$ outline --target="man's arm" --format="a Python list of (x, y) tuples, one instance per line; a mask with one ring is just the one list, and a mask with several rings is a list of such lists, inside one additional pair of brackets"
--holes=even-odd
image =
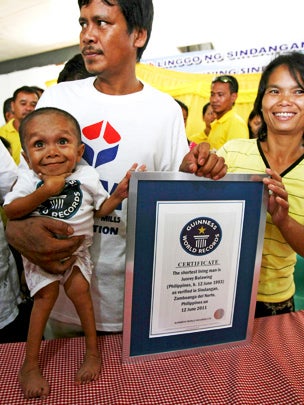
[(183, 159), (179, 170), (183, 172), (193, 173), (200, 177), (205, 176), (203, 177), (214, 179), (212, 180), (217, 180), (223, 177), (227, 172), (227, 166), (225, 162), (224, 158), (218, 156), (214, 153), (210, 153), (210, 145), (204, 142), (197, 145), (187, 153)]
[(30, 261), (36, 264), (49, 273), (57, 274), (64, 273), (75, 262), (76, 258), (73, 254), (83, 241), (84, 236), (73, 236), (73, 228), (64, 222), (44, 217), (31, 217), (31, 218), (20, 220), (8, 221), (6, 229), (6, 236), (9, 243)]

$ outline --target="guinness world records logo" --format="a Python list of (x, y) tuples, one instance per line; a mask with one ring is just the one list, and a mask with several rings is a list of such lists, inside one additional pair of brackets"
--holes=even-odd
[(188, 222), (183, 228), (180, 234), (180, 243), (183, 249), (188, 253), (192, 255), (199, 256), (209, 254), (217, 248), (221, 241), (222, 237), (222, 231), (220, 225), (214, 219), (207, 217), (198, 217)]

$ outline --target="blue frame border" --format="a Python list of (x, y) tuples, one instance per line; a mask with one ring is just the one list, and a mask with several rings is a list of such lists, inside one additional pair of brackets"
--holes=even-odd
[[(261, 179), (266, 175), (228, 174), (222, 180), (214, 181), (183, 173), (157, 172), (135, 173), (131, 177), (128, 205), (128, 223), (125, 294), (123, 339), (123, 361), (127, 362), (158, 357), (170, 357), (183, 354), (184, 352), (211, 349), (222, 345), (247, 343), (251, 339), (254, 315), (256, 295), (266, 219), (267, 192)], [(155, 234), (156, 201), (172, 201), (245, 200), (245, 209), (235, 303), (232, 327), (153, 338), (149, 337)]]

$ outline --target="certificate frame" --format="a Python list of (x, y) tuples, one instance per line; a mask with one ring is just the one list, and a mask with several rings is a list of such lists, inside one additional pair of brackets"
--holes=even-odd
[[(128, 204), (128, 221), (124, 307), (122, 354), (122, 362), (127, 363), (180, 356), (197, 352), (224, 348), (228, 346), (243, 345), (251, 342), (256, 298), (259, 276), (266, 219), (268, 192), (262, 180), (267, 175), (257, 174), (228, 174), (221, 179), (216, 181), (181, 172), (134, 172), (130, 181)], [(196, 210), (209, 210), (218, 212), (220, 223), (226, 221), (231, 206), (235, 213), (237, 220), (233, 220), (232, 233), (237, 235), (233, 247), (235, 259), (228, 267), (234, 269), (227, 290), (232, 291), (228, 299), (230, 311), (230, 323), (225, 324), (201, 326), (179, 329), (164, 333), (162, 327), (154, 334), (153, 319), (159, 324), (155, 309), (158, 297), (168, 296), (171, 304), (171, 298), (166, 291), (167, 287), (154, 274), (166, 275), (172, 272), (165, 256), (170, 250), (171, 246), (161, 250), (164, 241), (168, 243), (167, 226), (162, 236), (161, 228), (162, 218), (171, 218), (170, 213), (172, 208), (178, 221), (183, 222), (184, 211), (189, 211), (190, 220), (197, 218)], [(177, 237), (182, 248), (180, 254), (191, 258), (196, 263), (205, 263), (205, 259), (210, 259), (214, 252), (199, 254), (188, 246), (182, 246), (187, 237), (178, 232), (172, 236), (177, 244)], [(229, 219), (227, 225), (223, 225), (223, 236), (232, 228)], [(223, 244), (221, 262), (226, 261), (225, 256), (226, 248)], [(223, 298), (221, 293), (215, 294), (215, 303)], [(215, 249), (220, 242), (215, 241), (210, 248)], [(228, 206), (227, 217), (221, 211)], [(183, 303), (192, 305), (190, 295), (189, 300)], [(159, 304), (161, 314), (163, 306)], [(158, 318), (165, 318), (162, 313)], [(218, 219), (213, 214), (212, 219)], [(162, 263), (159, 269), (158, 261)], [(204, 271), (198, 266), (198, 271)], [(177, 230), (181, 229), (177, 223)]]

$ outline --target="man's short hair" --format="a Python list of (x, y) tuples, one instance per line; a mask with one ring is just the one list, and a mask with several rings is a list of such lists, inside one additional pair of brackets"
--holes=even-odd
[(39, 95), (35, 89), (33, 87), (29, 86), (22, 86), (14, 91), (13, 96), (13, 101), (16, 101), (16, 99), (19, 93), (34, 94), (36, 94), (39, 100)]
[(212, 84), (218, 82), (224, 83), (228, 83), (229, 84), (231, 93), (238, 93), (238, 88), (239, 88), (237, 79), (234, 77), (230, 75), (223, 75), (215, 77), (212, 81)]

